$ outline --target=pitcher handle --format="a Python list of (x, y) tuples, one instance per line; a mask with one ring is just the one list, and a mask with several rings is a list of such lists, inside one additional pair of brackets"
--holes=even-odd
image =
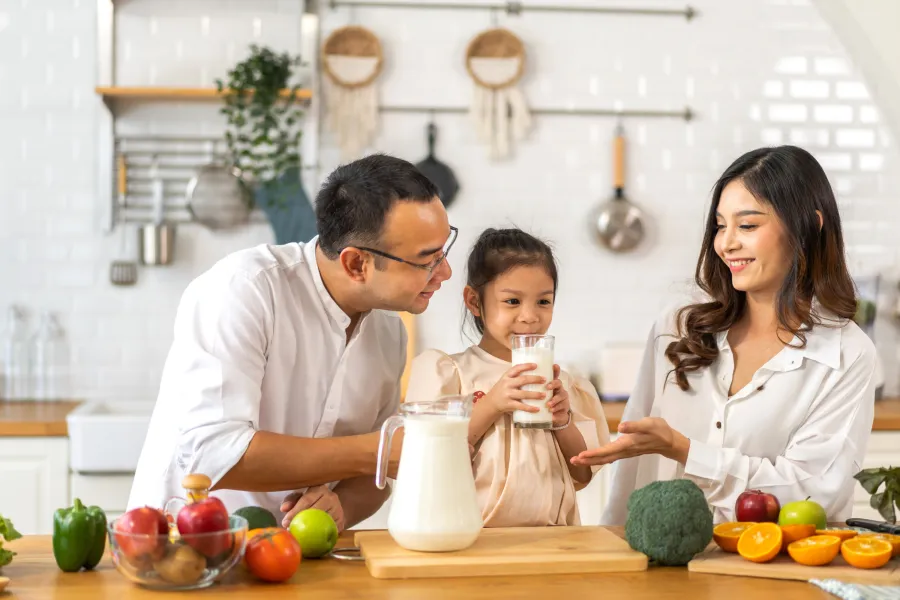
[(396, 415), (390, 417), (383, 423), (380, 434), (377, 463), (376, 478), (376, 486), (380, 489), (385, 489), (390, 455), (392, 437), (396, 430), (403, 425), (403, 417)]

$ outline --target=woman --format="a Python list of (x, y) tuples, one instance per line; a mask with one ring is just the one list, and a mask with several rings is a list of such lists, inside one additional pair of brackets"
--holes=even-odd
[(625, 410), (618, 440), (572, 458), (580, 466), (617, 463), (603, 524), (624, 524), (631, 492), (653, 481), (688, 478), (704, 491), (717, 523), (735, 520), (735, 501), (743, 490), (758, 489), (775, 495), (782, 504), (809, 497), (823, 506), (830, 521), (842, 521), (851, 515), (855, 474), (859, 469), (871, 431), (874, 403), (875, 346), (851, 319), (856, 309), (855, 289), (845, 263), (840, 217), (825, 171), (807, 151), (791, 146), (753, 150), (738, 158), (725, 172), (715, 186), (695, 278), (708, 300), (686, 306), (658, 321), (651, 332), (636, 386)]

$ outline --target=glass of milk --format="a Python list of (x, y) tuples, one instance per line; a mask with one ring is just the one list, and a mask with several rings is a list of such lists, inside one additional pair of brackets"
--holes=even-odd
[(512, 364), (516, 365), (532, 363), (537, 365), (537, 370), (525, 372), (545, 378), (545, 384), (530, 384), (522, 386), (523, 391), (545, 392), (545, 396), (542, 400), (532, 399), (524, 399), (523, 403), (540, 409), (539, 412), (514, 411), (513, 416), (514, 426), (520, 428), (547, 429), (552, 428), (552, 414), (546, 405), (552, 395), (552, 391), (545, 388), (553, 379), (554, 351), (554, 337), (550, 335), (511, 335), (511, 344)]

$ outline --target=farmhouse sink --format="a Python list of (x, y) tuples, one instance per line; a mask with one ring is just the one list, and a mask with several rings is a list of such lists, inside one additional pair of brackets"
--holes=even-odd
[(154, 403), (150, 402), (118, 402), (99, 401), (85, 403), (74, 410), (66, 417), (70, 441), (70, 466), (73, 471), (84, 473), (134, 473), (149, 425)]

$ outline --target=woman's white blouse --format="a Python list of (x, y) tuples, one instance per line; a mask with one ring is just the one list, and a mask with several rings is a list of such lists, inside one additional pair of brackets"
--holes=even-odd
[(869, 337), (853, 322), (823, 321), (833, 326), (816, 326), (806, 333), (806, 348), (786, 347), (756, 372), (750, 382), (729, 399), (735, 361), (724, 331), (718, 335), (719, 357), (708, 367), (689, 375), (690, 391), (682, 391), (674, 382), (673, 365), (665, 356), (666, 346), (675, 339), (674, 312), (656, 322), (649, 336), (636, 385), (624, 411), (623, 421), (633, 421), (648, 416), (659, 417), (691, 440), (686, 466), (655, 454), (620, 460), (613, 465), (612, 486), (602, 519), (602, 524), (625, 524), (630, 493), (652, 481), (688, 478), (704, 491), (717, 523), (735, 520), (735, 501), (742, 491), (755, 488), (775, 495), (782, 504), (809, 497), (823, 506), (830, 521), (843, 521), (851, 515), (856, 473), (860, 470), (873, 423), (876, 351)]

